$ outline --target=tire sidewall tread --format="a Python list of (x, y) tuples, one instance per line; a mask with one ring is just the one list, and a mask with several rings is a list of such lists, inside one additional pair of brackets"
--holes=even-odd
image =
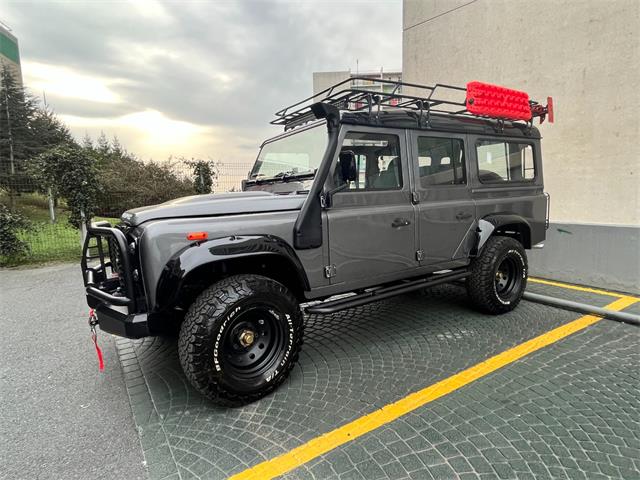
[[(267, 395), (284, 381), (297, 361), (302, 343), (303, 331), (303, 318), (297, 300), (286, 287), (272, 279), (256, 275), (236, 275), (224, 279), (210, 286), (201, 293), (190, 307), (181, 326), (178, 343), (179, 359), (185, 374), (193, 386), (201, 393), (218, 404), (229, 406), (237, 406), (247, 404)], [(216, 338), (234, 311), (262, 296), (269, 296), (271, 302), (282, 308), (281, 313), (288, 315), (288, 329), (292, 330), (290, 338), (287, 334), (288, 357), (278, 369), (277, 374), (258, 389), (247, 392), (235, 389), (225, 380), (224, 371), (216, 369), (214, 362), (214, 346)]]
[[(528, 262), (525, 250), (521, 243), (513, 238), (505, 236), (495, 236), (490, 237), (480, 255), (471, 262), (471, 273), (467, 281), (467, 291), (474, 305), (480, 310), (487, 313), (496, 314), (506, 313), (514, 309), (520, 302), (526, 286), (528, 275)], [(518, 292), (508, 301), (501, 298), (497, 293), (495, 281), (495, 272), (504, 259), (509, 256), (518, 259), (522, 266), (522, 273), (523, 277)]]

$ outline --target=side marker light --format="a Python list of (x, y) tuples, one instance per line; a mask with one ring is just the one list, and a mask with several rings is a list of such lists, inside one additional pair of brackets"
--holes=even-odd
[(208, 233), (206, 232), (190, 232), (186, 235), (187, 240), (194, 241), (200, 241), (207, 240), (208, 238)]

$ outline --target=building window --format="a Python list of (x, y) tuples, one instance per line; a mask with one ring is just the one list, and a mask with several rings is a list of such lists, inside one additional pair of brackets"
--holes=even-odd
[(534, 179), (536, 175), (532, 145), (512, 142), (507, 142), (491, 140), (483, 140), (478, 142), (477, 147), (477, 158), (480, 183), (493, 183), (516, 182), (530, 181)]
[[(401, 189), (403, 185), (401, 166), (399, 140), (398, 136), (394, 135), (360, 132), (349, 132), (345, 137), (342, 147), (342, 151), (349, 151), (354, 154), (356, 161), (357, 176), (356, 180), (349, 183), (348, 190), (353, 191), (380, 190), (394, 190)], [(336, 169), (336, 184), (339, 185), (343, 183), (339, 164)]]
[(418, 156), (420, 185), (424, 188), (435, 185), (443, 185), (466, 184), (466, 179), (464, 162), (464, 147), (462, 139), (431, 137), (418, 137)]

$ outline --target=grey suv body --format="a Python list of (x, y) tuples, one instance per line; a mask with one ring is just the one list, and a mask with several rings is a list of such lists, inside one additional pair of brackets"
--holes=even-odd
[[(481, 310), (496, 314), (515, 308), (527, 283), (526, 250), (545, 240), (548, 200), (544, 192), (539, 131), (530, 123), (430, 112), (426, 122), (422, 110), (396, 108), (341, 110), (329, 99), (305, 109), (305, 120), (295, 115), (284, 133), (265, 142), (241, 192), (194, 196), (124, 212), (121, 225), (93, 224), (88, 230), (82, 265), (89, 305), (95, 308), (101, 329), (133, 339), (166, 332), (180, 325), (179, 352), (184, 371), (196, 388), (218, 403), (241, 404), (263, 396), (282, 382), (297, 359), (304, 329), (300, 304), (319, 299), (306, 309), (312, 313), (328, 313), (436, 284), (465, 279), (472, 300)], [(334, 300), (330, 296), (351, 293)]]

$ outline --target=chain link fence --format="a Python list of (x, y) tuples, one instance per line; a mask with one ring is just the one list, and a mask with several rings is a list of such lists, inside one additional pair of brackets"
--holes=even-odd
[[(64, 199), (56, 199), (46, 192), (37, 191), (33, 185), (21, 185), (11, 193), (0, 188), (0, 203), (10, 211), (21, 215), (26, 221), (26, 226), (18, 231), (18, 237), (26, 247), (22, 254), (11, 256), (0, 256), (0, 266), (12, 266), (22, 264), (44, 263), (54, 261), (79, 259), (81, 251), (81, 232), (69, 223), (69, 210)], [(174, 188), (168, 189), (166, 179), (158, 179), (154, 182), (141, 180), (138, 186), (127, 190), (109, 189), (100, 193), (96, 210), (93, 220), (106, 220), (114, 224), (119, 222), (120, 215), (128, 209), (170, 200), (183, 195), (196, 194), (194, 173), (192, 167), (184, 163), (178, 162), (171, 164), (171, 184)], [(253, 164), (247, 163), (232, 163), (216, 162), (212, 177), (213, 182), (212, 189), (213, 193), (241, 191), (241, 179), (245, 179)]]

